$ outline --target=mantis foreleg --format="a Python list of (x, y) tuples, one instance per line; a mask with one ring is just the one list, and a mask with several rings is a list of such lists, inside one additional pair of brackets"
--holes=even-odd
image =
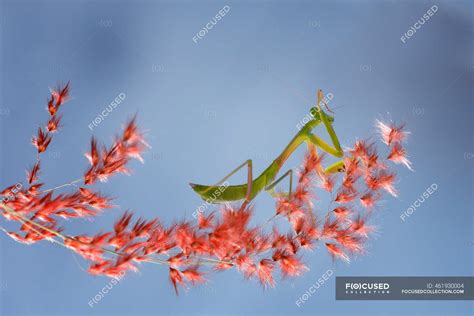
[(307, 135), (307, 141), (315, 145), (315, 146), (319, 147), (326, 152), (334, 156), (339, 158), (343, 156), (343, 152), (338, 150), (334, 147), (332, 147), (319, 137), (311, 133)]
[[(334, 156), (339, 158), (343, 157), (343, 151), (341, 147), (337, 136), (326, 114), (321, 109), (319, 105), (321, 102), (325, 103), (321, 89), (318, 92), (318, 102), (317, 106), (318, 110), (317, 112), (327, 131), (330, 137), (333, 147), (332, 147), (323, 140), (317, 136), (311, 133), (308, 133), (307, 138), (307, 142), (311, 143), (320, 148), (326, 152)], [(330, 173), (339, 172), (344, 170), (344, 161), (339, 161), (327, 167), (325, 170), (326, 173)]]

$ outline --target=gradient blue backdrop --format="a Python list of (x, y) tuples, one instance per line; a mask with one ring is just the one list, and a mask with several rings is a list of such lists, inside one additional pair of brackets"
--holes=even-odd
[[(255, 282), (246, 281), (235, 270), (213, 275), (209, 284), (176, 296), (168, 281), (167, 268), (143, 264), (140, 274), (130, 274), (91, 309), (87, 303), (110, 280), (80, 271), (86, 264), (62, 248), (45, 242), (32, 246), (21, 245), (1, 235), (0, 315), (407, 315), (473, 315), (473, 302), (439, 301), (365, 302), (335, 301), (334, 277), (299, 309), (294, 302), (330, 267), (336, 275), (439, 276), (473, 275), (473, 118), (472, 1), (227, 1), (0, 1), (1, 52), (0, 145), (0, 187), (23, 181), (24, 169), (34, 162), (34, 148), (28, 143), (38, 124), (45, 122), (48, 87), (71, 80), (73, 100), (63, 107), (64, 127), (44, 157), (43, 179), (52, 186), (78, 177), (88, 165), (83, 156), (92, 134), (107, 142), (127, 118), (138, 111), (140, 126), (147, 129), (152, 149), (145, 155), (146, 165), (133, 164), (134, 176), (118, 176), (99, 188), (116, 197), (117, 208), (92, 221), (72, 221), (65, 225), (72, 233), (95, 232), (110, 226), (122, 210), (129, 209), (148, 218), (159, 216), (165, 223), (190, 216), (202, 201), (186, 186), (189, 181), (212, 183), (249, 157), (253, 159), (256, 172), (263, 170), (286, 144), (313, 103), (317, 87), (334, 94), (332, 104), (337, 111), (335, 127), (343, 144), (349, 145), (357, 138), (372, 135), (375, 117), (405, 122), (411, 131), (408, 147), (416, 172), (401, 169), (399, 176), (400, 199), (386, 199), (383, 210), (374, 219), (380, 230), (369, 246), (369, 254), (348, 264), (334, 263), (320, 247), (305, 257), (311, 271), (298, 279), (280, 281), (275, 289), (265, 291)], [(91, 133), (87, 125), (122, 91), (127, 99)], [(440, 10), (404, 45), (399, 38), (435, 3)], [(404, 223), (399, 216), (434, 182), (440, 188)], [(202, 39), (195, 43), (193, 37), (226, 4), (231, 11)], [(274, 212), (271, 199), (263, 195), (256, 200), (255, 222), (267, 219)], [(300, 150), (286, 166), (296, 167), (304, 152)], [(1, 225), (14, 230), (17, 226), (1, 221)], [(233, 181), (244, 181), (244, 172)]]

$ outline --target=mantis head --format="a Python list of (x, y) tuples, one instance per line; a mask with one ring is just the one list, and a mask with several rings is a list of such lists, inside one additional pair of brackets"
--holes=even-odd
[(334, 117), (327, 114), (321, 109), (321, 104), (322, 104), (326, 107), (328, 111), (332, 112), (327, 106), (326, 102), (324, 98), (324, 94), (320, 88), (317, 93), (317, 102), (316, 106), (315, 106), (310, 109), (310, 113), (312, 117), (316, 120), (322, 121), (322, 114), (326, 117), (328, 121), (332, 123), (334, 121)]
[(322, 120), (321, 115), (324, 115), (327, 119), (328, 121), (332, 123), (334, 121), (334, 117), (325, 113), (323, 110), (318, 107), (312, 107), (310, 110), (310, 115), (316, 120), (320, 121)]

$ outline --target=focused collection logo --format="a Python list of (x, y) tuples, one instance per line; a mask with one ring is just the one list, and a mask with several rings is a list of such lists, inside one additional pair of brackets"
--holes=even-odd
[(390, 284), (388, 283), (369, 283), (371, 282), (358, 283), (346, 282), (345, 285), (345, 293), (348, 294), (390, 294)]
[(474, 300), (474, 277), (458, 276), (381, 276), (367, 276), (363, 277), (336, 277), (336, 300)]

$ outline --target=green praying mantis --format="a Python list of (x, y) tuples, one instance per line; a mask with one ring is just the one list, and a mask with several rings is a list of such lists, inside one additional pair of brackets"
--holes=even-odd
[[(317, 147), (327, 153), (339, 158), (343, 158), (343, 151), (332, 125), (334, 118), (323, 111), (320, 105), (322, 103), (327, 106), (324, 100), (322, 90), (318, 90), (316, 106), (310, 109), (311, 118), (299, 131), (280, 154), (257, 178), (253, 179), (253, 166), (251, 158), (236, 168), (214, 185), (204, 185), (189, 183), (192, 188), (202, 199), (211, 203), (221, 203), (241, 200), (245, 199), (245, 205), (252, 201), (263, 189), (273, 195), (275, 186), (288, 176), (290, 181), (288, 196), (291, 196), (292, 191), (293, 171), (290, 169), (277, 179), (276, 178), (283, 165), (295, 150), (303, 143)], [(230, 185), (221, 190), (220, 185), (245, 166), (247, 166), (247, 183), (239, 185)], [(329, 134), (332, 144), (332, 146), (319, 137), (312, 133), (312, 130), (322, 123)], [(344, 171), (344, 162), (340, 160), (326, 167), (324, 171), (329, 174)], [(216, 194), (217, 190), (220, 194)]]

